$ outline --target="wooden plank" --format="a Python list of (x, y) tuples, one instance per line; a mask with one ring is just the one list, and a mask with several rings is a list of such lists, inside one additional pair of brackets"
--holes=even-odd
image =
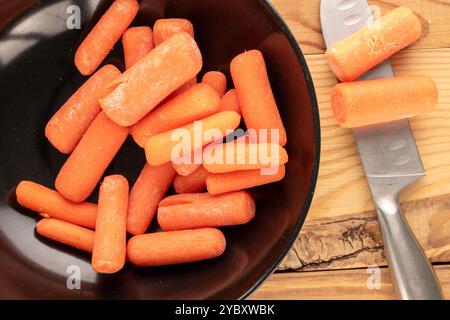
[[(380, 269), (364, 269), (340, 271), (305, 272), (299, 273), (278, 273), (271, 276), (249, 299), (290, 300), (321, 300), (325, 299), (332, 300), (350, 300), (365, 299), (369, 300), (382, 299), (395, 299), (396, 297), (392, 287), (391, 279), (387, 268)], [(446, 298), (450, 300), (450, 266), (435, 266), (436, 273), (440, 281)], [(381, 282), (376, 282), (377, 277)], [(379, 270), (379, 278), (376, 276)]]
[[(450, 30), (449, 26), (450, 16), (450, 2), (446, 0), (371, 0), (370, 4), (379, 8), (374, 10), (375, 14), (380, 11), (382, 15), (400, 5), (405, 5), (411, 8), (421, 17), (424, 27), (424, 33), (421, 39), (410, 48), (415, 49), (438, 48), (446, 48), (450, 47)], [(298, 40), (302, 49), (305, 54), (311, 54), (322, 53), (326, 50), (322, 35), (319, 16), (320, 12), (320, 0), (303, 0), (299, 1), (285, 0), (272, 0), (273, 4), (281, 14)]]
[[(318, 98), (321, 117), (322, 135), (322, 158), (318, 182), (313, 203), (309, 214), (308, 219), (330, 218), (350, 214), (358, 214), (374, 210), (373, 204), (365, 176), (362, 169), (351, 130), (340, 128), (334, 119), (331, 112), (329, 93), (336, 80), (323, 58), (323, 55), (309, 55), (307, 59), (313, 78)], [(431, 76), (436, 82), (439, 88), (440, 96), (438, 108), (433, 112), (412, 119), (411, 123), (428, 176), (422, 179), (403, 193), (401, 202), (420, 200), (450, 194), (450, 129), (450, 60), (450, 49), (437, 49), (435, 50), (422, 50), (404, 51), (393, 57), (393, 63), (396, 74), (400, 76), (404, 75), (423, 74)]]
[[(383, 244), (375, 212), (371, 211), (364, 214), (312, 220), (308, 221), (302, 229), (299, 237), (296, 241), (285, 259), (280, 265), (278, 270), (293, 271), (329, 270), (359, 268), (374, 266), (387, 266), (383, 253)], [(407, 219), (419, 241), (432, 262), (450, 262), (450, 195), (444, 196), (404, 203), (402, 207)]]

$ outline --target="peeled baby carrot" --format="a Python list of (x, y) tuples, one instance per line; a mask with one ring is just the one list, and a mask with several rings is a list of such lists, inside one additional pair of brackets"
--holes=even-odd
[(78, 225), (94, 229), (95, 228), (97, 211), (97, 205), (92, 203), (82, 203), (76, 204), (69, 201), (64, 198), (57, 192), (36, 183), (28, 181), (23, 181), (17, 186), (16, 193), (17, 201), (21, 206), (41, 214), (46, 217), (51, 217)]
[(151, 51), (143, 58), (114, 81), (110, 86), (116, 86), (112, 93), (100, 100), (100, 105), (107, 115), (117, 124), (123, 126), (132, 126), (147, 115), (154, 108), (174, 91), (197, 75), (202, 66), (202, 57), (199, 49), (194, 39), (186, 33), (178, 33)]
[(221, 98), (225, 94), (227, 86), (227, 82), (226, 77), (223, 73), (216, 71), (210, 71), (205, 74), (202, 79), (202, 83), (204, 83), (209, 85), (217, 91)]
[[(213, 130), (222, 137), (227, 135), (227, 131), (236, 129), (240, 123), (240, 116), (236, 113), (232, 111), (224, 111), (200, 120), (197, 124), (193, 123), (185, 126), (150, 137), (146, 144), (145, 149), (148, 163), (155, 166), (163, 164), (182, 157), (214, 141), (220, 137), (211, 135), (206, 135), (203, 133)], [(177, 133), (183, 134), (180, 139)], [(201, 123), (201, 132), (198, 128)]]
[(391, 121), (415, 116), (419, 114), (433, 110), (438, 102), (438, 90), (433, 80), (427, 76), (409, 76), (386, 79), (381, 79), (338, 84), (332, 89), (331, 96), (331, 103), (333, 112), (336, 119), (341, 126), (348, 128), (359, 127), (378, 123)]
[(219, 111), (234, 111), (239, 114), (242, 115), (238, 97), (235, 89), (232, 89), (227, 92), (223, 97), (219, 106)]
[(288, 154), (284, 148), (277, 144), (273, 144), (261, 143), (257, 144), (238, 142), (234, 141), (226, 144), (217, 144), (205, 149), (203, 156), (203, 164), (206, 170), (212, 173), (222, 173), (240, 170), (254, 170), (264, 168), (268, 168), (277, 167), (288, 162)]
[(146, 164), (134, 186), (132, 187), (129, 198), (127, 221), (127, 231), (134, 235), (145, 233), (149, 227), (154, 216), (156, 214), (159, 203), (164, 197), (171, 185), (173, 181), (175, 173), (170, 163), (161, 166), (155, 167)]
[(191, 193), (197, 193), (202, 191), (206, 189), (206, 179), (210, 173), (201, 165), (199, 168), (189, 175), (185, 176), (177, 175), (174, 180), (174, 188), (176, 192), (180, 194)]
[(245, 191), (239, 191), (220, 195), (214, 195), (206, 194), (207, 196), (198, 197), (198, 195), (179, 195), (173, 196), (175, 204), (172, 204), (170, 199), (161, 202), (158, 211), (158, 222), (162, 229), (167, 231), (193, 229), (209, 227), (220, 227), (246, 224), (254, 218), (256, 209), (255, 202), (249, 193)]
[(128, 129), (117, 125), (108, 118), (104, 112), (101, 112), (92, 123), (75, 149), (61, 169), (56, 179), (55, 185), (59, 193), (67, 199), (74, 202), (81, 202), (88, 198), (100, 180), (103, 174), (123, 144), (128, 135)]
[(135, 0), (116, 0), (106, 12), (84, 40), (76, 52), (75, 59), (75, 64), (80, 72), (84, 75), (90, 75), (97, 69), (106, 57), (134, 19), (138, 12), (139, 8), (139, 3)]
[(125, 63), (126, 69), (128, 69), (150, 52), (154, 48), (153, 37), (153, 33), (151, 28), (146, 26), (142, 26), (140, 27), (136, 27), (130, 28), (123, 34), (122, 41), (124, 52)]
[(325, 57), (330, 67), (336, 75), (342, 81), (353, 81), (400, 50), (408, 46), (420, 38), (422, 31), (422, 26), (419, 18), (413, 11), (406, 7), (399, 7), (385, 15), (371, 25), (360, 30), (337, 43), (327, 50)]
[[(268, 77), (266, 66), (262, 53), (257, 50), (252, 50), (239, 55), (232, 60), (230, 70), (239, 100), (243, 117), (248, 129), (256, 130), (259, 138), (261, 133), (259, 130), (263, 129), (268, 130), (267, 135), (267, 141), (260, 141), (266, 139), (260, 139), (259, 142), (273, 142), (278, 143), (283, 147), (287, 142), (287, 138), (285, 129), (274, 97)], [(271, 138), (270, 129), (278, 130), (278, 135), (277, 139)], [(273, 141), (274, 139), (280, 141)]]
[(208, 192), (215, 195), (225, 193), (246, 189), (280, 181), (285, 177), (285, 165), (279, 167), (274, 174), (263, 175), (260, 170), (238, 171), (219, 174), (209, 174), (206, 181)]
[(130, 262), (135, 265), (143, 267), (160, 266), (187, 263), (216, 258), (220, 256), (224, 253), (226, 245), (226, 241), (223, 234), (220, 230), (211, 228), (205, 228), (203, 229), (153, 233), (135, 236), (129, 240), (127, 248), (127, 255)]
[(192, 24), (189, 20), (185, 19), (177, 19), (160, 19), (156, 21), (153, 28), (154, 34), (154, 38), (155, 46), (157, 46), (163, 42), (167, 40), (177, 33), (184, 32), (188, 33), (192, 37), (194, 37), (194, 29)]
[(216, 113), (220, 103), (220, 97), (214, 89), (207, 85), (203, 84), (195, 84), (194, 86), (166, 102), (150, 113), (147, 116), (132, 127), (131, 132), (136, 143), (143, 147), (149, 138), (154, 135), (177, 128)]
[(198, 169), (201, 165), (202, 164), (190, 163), (191, 164), (182, 163), (176, 164), (178, 163), (172, 163), (173, 168), (174, 168), (178, 175), (183, 176), (187, 176), (191, 174)]
[(59, 220), (50, 218), (46, 218), (41, 220), (37, 223), (36, 230), (38, 234), (45, 237), (50, 239), (64, 244), (87, 252), (92, 253), (94, 241), (94, 236), (95, 232), (89, 229)]
[(126, 258), (126, 220), (128, 205), (129, 186), (127, 181), (123, 176), (117, 175), (113, 175), (105, 178), (100, 188), (98, 210), (96, 227), (92, 259), (92, 265), (95, 271), (101, 273), (114, 273), (119, 271), (123, 268)]
[(114, 65), (106, 65), (97, 72), (78, 89), (75, 93), (57, 112), (48, 123), (45, 129), (45, 135), (53, 146), (61, 152), (66, 154), (71, 153), (81, 139), (89, 126), (101, 110), (98, 100), (108, 94), (111, 91), (106, 88), (108, 84), (122, 73)]

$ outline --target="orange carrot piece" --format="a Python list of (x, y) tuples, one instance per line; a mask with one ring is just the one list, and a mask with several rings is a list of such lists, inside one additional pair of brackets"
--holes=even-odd
[(374, 24), (360, 30), (337, 43), (327, 50), (325, 57), (330, 67), (336, 75), (342, 81), (353, 81), (388, 58), (395, 53), (408, 46), (420, 38), (422, 31), (422, 26), (419, 18), (413, 11), (406, 7), (399, 7), (385, 15), (378, 20)]
[(143, 267), (160, 266), (187, 263), (211, 259), (221, 256), (224, 252), (226, 247), (226, 241), (224, 235), (220, 230), (211, 228), (206, 228), (202, 229), (154, 233), (135, 236), (129, 240), (127, 248), (127, 253), (129, 261), (134, 265)]
[(201, 165), (199, 168), (189, 175), (185, 176), (177, 175), (174, 180), (174, 188), (176, 192), (180, 194), (191, 193), (197, 193), (202, 191), (206, 189), (206, 179), (210, 173)]
[(153, 111), (148, 114), (145, 118), (132, 127), (131, 132), (136, 143), (143, 147), (147, 141), (151, 136), (171, 130), (193, 122), (213, 114), (217, 112), (220, 102), (220, 97), (210, 86), (203, 84), (196, 84), (184, 92), (169, 100)]
[(237, 171), (228, 173), (216, 174), (209, 174), (206, 181), (208, 192), (214, 195), (236, 191), (255, 187), (280, 181), (285, 177), (285, 165), (279, 167), (275, 174), (262, 175), (261, 170)]
[(50, 217), (65, 221), (77, 225), (94, 229), (95, 227), (97, 211), (97, 205), (92, 203), (82, 203), (76, 204), (69, 201), (64, 198), (56, 191), (47, 188), (34, 182), (26, 181), (22, 181), (17, 187), (16, 192), (17, 202), (22, 206), (38, 213), (45, 217)]
[(183, 176), (188, 176), (197, 170), (202, 165), (200, 164), (193, 163), (185, 164), (187, 163), (182, 163), (176, 164), (178, 163), (172, 163), (173, 168), (174, 168), (178, 175)]
[(128, 129), (117, 125), (108, 118), (103, 111), (96, 118), (86, 132), (82, 139), (61, 169), (56, 179), (55, 185), (59, 193), (69, 200), (75, 202), (81, 202), (88, 198), (100, 180), (105, 171), (125, 141), (128, 135)]
[(82, 75), (91, 75), (100, 65), (106, 57), (134, 19), (138, 12), (139, 8), (139, 3), (135, 0), (116, 0), (106, 12), (84, 40), (76, 52), (75, 59), (75, 64)]
[(159, 203), (164, 197), (171, 185), (173, 181), (175, 174), (174, 170), (169, 163), (161, 166), (155, 167), (146, 164), (130, 193), (127, 218), (127, 231), (134, 235), (142, 234), (146, 232), (150, 225), (157, 210)]
[(227, 92), (223, 97), (219, 106), (219, 111), (234, 111), (239, 114), (242, 115), (241, 108), (240, 106), (238, 97), (235, 89), (232, 89)]
[(167, 40), (177, 33), (184, 32), (188, 33), (192, 37), (194, 38), (194, 29), (192, 24), (189, 20), (185, 19), (160, 19), (155, 22), (153, 29), (154, 31), (154, 38), (155, 46), (159, 45), (163, 42)]
[[(232, 60), (230, 69), (240, 104), (242, 114), (248, 129), (256, 130), (259, 138), (259, 130), (263, 129), (268, 130), (267, 137), (267, 141), (259, 141), (262, 142), (273, 142), (278, 143), (282, 146), (286, 145), (287, 141), (286, 132), (271, 88), (263, 55), (260, 51), (252, 50), (239, 55)], [(270, 134), (270, 129), (278, 130), (279, 141), (271, 141)]]
[(112, 65), (106, 65), (97, 72), (78, 89), (57, 112), (48, 123), (45, 129), (45, 135), (53, 146), (61, 152), (67, 154), (72, 152), (92, 122), (101, 110), (98, 100), (111, 92), (106, 88), (108, 84), (120, 75), (121, 73), (117, 68)]
[(97, 221), (97, 225), (95, 233), (92, 261), (92, 266), (96, 272), (109, 274), (118, 272), (123, 268), (126, 258), (126, 220), (128, 205), (129, 186), (127, 181), (123, 176), (117, 175), (113, 175), (105, 178), (100, 188)]
[(174, 91), (160, 104), (162, 104), (169, 100), (186, 91), (192, 87), (193, 86), (197, 84), (197, 79), (195, 76), (194, 78), (190, 80)]
[[(160, 204), (157, 217), (159, 224), (163, 230), (167, 231), (193, 229), (209, 227), (218, 227), (239, 225), (246, 224), (254, 218), (256, 208), (254, 200), (248, 192), (244, 191), (238, 191), (221, 195), (208, 197), (208, 199), (203, 199), (195, 201), (189, 201), (189, 194), (186, 198), (186, 203), (182, 204), (168, 205)], [(177, 201), (184, 202), (183, 195), (178, 195)]]
[(124, 52), (125, 63), (126, 69), (130, 68), (145, 56), (154, 48), (153, 39), (153, 33), (151, 28), (146, 26), (137, 27), (130, 28), (123, 34), (122, 41)]
[(205, 148), (203, 156), (203, 164), (206, 170), (212, 173), (222, 173), (243, 170), (254, 170), (264, 168), (268, 168), (277, 167), (288, 162), (288, 154), (284, 148), (277, 144), (260, 143), (260, 144), (245, 143), (233, 141), (229, 143), (212, 145), (211, 147)]
[[(202, 147), (216, 140), (219, 136), (210, 135), (208, 136), (203, 133), (213, 130), (218, 135), (222, 137), (226, 136), (228, 130), (234, 130), (240, 125), (240, 116), (236, 113), (232, 111), (224, 111), (203, 119), (198, 122), (202, 128), (202, 132), (199, 132), (198, 126), (194, 123), (150, 137), (146, 144), (145, 149), (148, 163), (155, 166), (159, 165), (181, 158), (197, 149)], [(175, 140), (172, 135), (176, 136), (176, 132), (184, 134), (182, 138), (187, 137), (180, 142)]]
[(227, 82), (226, 77), (222, 72), (214, 71), (210, 71), (205, 74), (202, 79), (202, 83), (208, 84), (209, 85), (217, 91), (221, 98), (222, 97), (223, 97), (226, 91), (227, 86)]
[(341, 126), (348, 128), (358, 127), (415, 116), (422, 113), (431, 111), (436, 107), (438, 100), (438, 90), (433, 80), (427, 76), (409, 76), (386, 79), (381, 79), (338, 84), (332, 89), (331, 96), (332, 108), (335, 118)]
[(50, 218), (46, 218), (41, 220), (37, 224), (36, 229), (37, 233), (44, 237), (48, 238), (57, 242), (79, 249), (92, 254), (95, 232), (89, 229), (59, 220)]

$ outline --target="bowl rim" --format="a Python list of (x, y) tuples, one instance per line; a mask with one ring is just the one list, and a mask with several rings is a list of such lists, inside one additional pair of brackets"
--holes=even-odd
[(249, 288), (242, 294), (239, 300), (243, 300), (247, 298), (259, 288), (275, 271), (278, 266), (288, 253), (298, 236), (308, 214), (314, 196), (314, 192), (317, 184), (320, 162), (321, 148), (321, 129), (318, 102), (311, 74), (302, 51), (294, 35), (276, 8), (271, 4), (269, 0), (259, 0), (275, 19), (279, 27), (287, 37), (289, 42), (294, 50), (298, 60), (303, 70), (309, 95), (311, 101), (313, 117), (313, 127), (316, 138), (314, 142), (314, 154), (312, 175), (309, 184), (306, 200), (300, 214), (300, 218), (286, 244), (265, 273)]

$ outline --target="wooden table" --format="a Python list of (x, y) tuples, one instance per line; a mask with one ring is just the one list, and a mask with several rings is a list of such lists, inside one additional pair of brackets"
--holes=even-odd
[[(336, 80), (323, 58), (325, 47), (322, 37), (319, 16), (319, 0), (272, 0), (274, 5), (284, 18), (297, 38), (306, 57), (314, 82), (319, 102), (322, 130), (322, 157), (318, 183), (313, 204), (301, 233), (287, 257), (278, 270), (251, 298), (256, 299), (391, 299), (395, 298), (383, 251), (381, 236), (368, 186), (359, 159), (351, 131), (339, 127), (331, 115), (329, 93)], [(450, 0), (375, 0), (369, 2), (384, 13), (400, 5), (407, 5), (421, 16), (424, 26), (424, 35), (417, 43), (391, 58), (397, 75), (425, 74), (434, 78), (440, 90), (440, 99), (437, 111), (413, 119), (411, 123), (428, 176), (404, 191), (401, 199), (402, 207), (413, 230), (435, 267), (447, 298), (450, 298)]]

